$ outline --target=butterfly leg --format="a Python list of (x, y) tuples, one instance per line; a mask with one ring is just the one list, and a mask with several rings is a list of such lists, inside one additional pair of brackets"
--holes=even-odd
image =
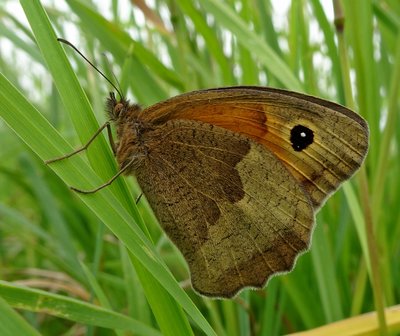
[(107, 132), (110, 145), (113, 152), (114, 156), (116, 155), (116, 151), (117, 151), (116, 145), (113, 138), (111, 127), (109, 122), (107, 122)]
[(137, 157), (135, 157), (130, 161), (116, 174), (109, 180), (98, 187), (94, 189), (88, 190), (84, 190), (73, 187), (69, 187), (73, 190), (79, 193), (85, 194), (89, 194), (94, 193), (110, 185), (121, 175), (133, 164)]
[(86, 144), (72, 152), (62, 156), (52, 159), (46, 160), (45, 163), (48, 164), (58, 161), (63, 160), (81, 152), (87, 149), (97, 136), (101, 133), (104, 128), (107, 128), (108, 135), (110, 143), (110, 145), (111, 145), (114, 155), (116, 151), (116, 147), (112, 137), (110, 122), (108, 121), (102, 125), (89, 140)]

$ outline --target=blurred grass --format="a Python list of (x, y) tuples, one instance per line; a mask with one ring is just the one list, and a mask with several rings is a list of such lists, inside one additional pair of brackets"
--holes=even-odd
[[(198, 296), (189, 289), (184, 293), (166, 270), (165, 263), (177, 279), (186, 283), (188, 273), (182, 258), (165, 237), (143, 198), (135, 208), (133, 199), (139, 192), (132, 179), (122, 179), (94, 197), (80, 197), (70, 192), (66, 185), (81, 186), (97, 185), (115, 173), (115, 163), (104, 136), (99, 138), (85, 155), (48, 167), (41, 161), (70, 151), (72, 147), (85, 142), (104, 120), (103, 102), (110, 87), (81, 59), (66, 47), (66, 57), (43, 13), (39, 1), (21, 0), (29, 25), (10, 7), (20, 5), (13, 0), (4, 0), (0, 12), (0, 116), (7, 122), (0, 125), (0, 280), (1, 311), (0, 326), (12, 320), (17, 328), (33, 333), (34, 328), (44, 335), (85, 333), (89, 335), (127, 334), (117, 328), (134, 330), (138, 333), (189, 334), (211, 333), (206, 320), (218, 335), (278, 335), (325, 326), (333, 334), (341, 329), (330, 323), (375, 310), (376, 298), (371, 287), (370, 250), (366, 242), (365, 205), (370, 209), (375, 231), (374, 242), (379, 252), (378, 275), (383, 285), (378, 297), (389, 307), (400, 303), (400, 230), (399, 95), (400, 73), (400, 6), (397, 0), (370, 0), (344, 1), (344, 50), (339, 50), (331, 5), (323, 7), (319, 0), (291, 2), (283, 25), (278, 23), (276, 10), (269, 1), (206, 0), (197, 2), (182, 0), (149, 2), (134, 0), (127, 7), (117, 0), (105, 12), (89, 1), (67, 0), (68, 7), (61, 9), (49, 3), (46, 9), (57, 35), (69, 39), (109, 74), (110, 70), (100, 53), (105, 51), (112, 59), (113, 70), (132, 100), (147, 105), (191, 89), (241, 84), (275, 86), (309, 93), (345, 104), (348, 92), (342, 70), (347, 57), (353, 94), (356, 110), (368, 120), (371, 133), (370, 151), (365, 166), (371, 204), (364, 204), (358, 180), (346, 185), (346, 198), (342, 190), (337, 192), (319, 212), (310, 253), (303, 254), (292, 273), (273, 278), (263, 291), (245, 291), (232, 301), (209, 300)], [(377, 323), (366, 331), (353, 319), (345, 327), (357, 335), (378, 334)], [(388, 325), (389, 331), (400, 332), (399, 312), (392, 308)], [(40, 290), (18, 287), (15, 280)], [(54, 271), (47, 278), (40, 271)], [(27, 143), (22, 143), (9, 126)], [(100, 316), (110, 313), (107, 322)], [(37, 304), (49, 300), (51, 306)]]

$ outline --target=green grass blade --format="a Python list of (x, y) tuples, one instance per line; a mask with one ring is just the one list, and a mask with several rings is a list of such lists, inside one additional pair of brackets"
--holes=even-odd
[[(116, 56), (121, 64), (128, 54), (129, 47), (133, 45), (134, 55), (141, 64), (145, 64), (152, 71), (146, 74), (147, 77), (143, 77), (142, 80), (149, 81), (154, 81), (152, 74), (156, 74), (165, 81), (177, 88), (184, 88), (176, 73), (164, 65), (156, 58), (154, 54), (145, 48), (141, 43), (131, 39), (129, 35), (116, 25), (110, 22), (81, 2), (76, 0), (67, 0), (68, 4), (81, 19), (81, 24), (94, 36), (99, 39), (106, 50), (112, 53)], [(154, 83), (150, 86), (157, 88), (157, 92), (152, 94), (159, 100), (165, 98), (166, 95), (159, 85)], [(134, 73), (130, 75), (136, 79), (141, 77)]]
[(340, 293), (338, 289), (337, 281), (334, 270), (335, 266), (331, 256), (332, 255), (329, 248), (329, 243), (325, 234), (323, 224), (319, 220), (319, 226), (317, 226), (313, 233), (313, 246), (311, 253), (315, 270), (322, 308), (324, 312), (326, 321), (332, 322), (343, 318), (343, 313), (341, 309)]
[(238, 42), (242, 45), (265, 66), (272, 75), (287, 88), (298, 91), (302, 91), (302, 85), (289, 68), (275, 52), (265, 41), (262, 37), (254, 33), (236, 13), (228, 6), (224, 2), (217, 0), (205, 0), (200, 3), (206, 10), (214, 15), (219, 24), (229, 30), (237, 38)]
[(58, 207), (50, 190), (49, 187), (39, 175), (36, 168), (31, 161), (26, 158), (22, 158), (22, 167), (24, 174), (30, 182), (33, 190), (35, 200), (40, 204), (39, 208), (43, 209), (43, 216), (48, 223), (56, 241), (57, 249), (72, 271), (76, 278), (82, 279), (83, 274), (80, 265), (78, 258), (78, 254), (73, 244), (73, 240), (67, 224), (58, 209)]
[(223, 82), (228, 85), (232, 84), (234, 80), (233, 78), (231, 65), (229, 63), (228, 59), (224, 53), (222, 48), (220, 48), (221, 42), (218, 38), (214, 31), (207, 23), (203, 14), (197, 9), (195, 7), (194, 3), (189, 1), (183, 0), (175, 0), (180, 9), (192, 20), (197, 32), (203, 37), (207, 45), (208, 50), (212, 54), (219, 66), (219, 70), (220, 70), (222, 74)]
[(124, 272), (124, 283), (126, 296), (128, 304), (128, 309), (129, 315), (143, 321), (150, 323), (151, 317), (150, 309), (143, 292), (141, 289), (139, 280), (131, 262), (130, 263), (129, 253), (126, 248), (123, 244), (119, 244), (119, 248), (121, 256), (123, 270)]
[[(158, 331), (151, 328), (138, 321), (123, 315), (101, 307), (90, 304), (71, 298), (55, 294), (52, 294), (45, 291), (14, 285), (0, 280), (0, 297), (2, 297), (12, 306), (19, 309), (36, 312), (45, 312), (51, 315), (56, 316), (84, 324), (119, 330), (130, 330), (146, 336), (150, 335), (157, 336), (161, 335)], [(16, 333), (13, 335), (22, 335), (24, 334)]]
[(3, 336), (13, 336), (17, 335), (36, 336), (41, 335), (31, 326), (16, 312), (15, 312), (3, 298), (0, 294), (0, 334)]
[(344, 92), (341, 72), (340, 67), (340, 62), (337, 47), (335, 43), (335, 39), (334, 30), (331, 22), (329, 22), (325, 12), (320, 1), (318, 0), (312, 0), (311, 3), (313, 11), (320, 27), (324, 35), (324, 39), (326, 46), (328, 50), (327, 53), (332, 63), (332, 71), (330, 72), (334, 77), (334, 85), (336, 89), (337, 93), (336, 92), (338, 102), (344, 104)]

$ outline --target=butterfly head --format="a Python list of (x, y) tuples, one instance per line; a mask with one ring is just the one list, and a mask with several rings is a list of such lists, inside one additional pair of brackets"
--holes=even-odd
[(129, 164), (130, 168), (124, 172), (129, 175), (136, 167), (140, 165), (146, 155), (147, 148), (144, 144), (143, 134), (148, 130), (147, 124), (141, 121), (140, 118), (141, 107), (137, 104), (132, 104), (120, 94), (120, 99), (117, 99), (114, 93), (111, 91), (106, 103), (106, 108), (109, 118), (109, 120), (113, 122), (116, 128), (117, 141), (116, 146), (116, 157), (121, 169)]
[(111, 91), (106, 103), (106, 110), (108, 114), (110, 120), (118, 124), (123, 123), (124, 121), (137, 119), (138, 115), (141, 110), (140, 106), (136, 104), (130, 104), (128, 100), (121, 96), (119, 100), (115, 97), (115, 93)]

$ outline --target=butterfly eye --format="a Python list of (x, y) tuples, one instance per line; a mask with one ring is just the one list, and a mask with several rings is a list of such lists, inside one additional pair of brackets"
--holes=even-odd
[(296, 125), (296, 126), (292, 128), (291, 133), (290, 139), (292, 146), (292, 148), (296, 151), (301, 151), (305, 149), (311, 144), (313, 143), (314, 139), (314, 134), (312, 130), (307, 127), (300, 125)]
[(115, 117), (119, 117), (120, 114), (123, 108), (123, 104), (121, 103), (117, 103), (114, 108), (113, 110), (114, 114)]

